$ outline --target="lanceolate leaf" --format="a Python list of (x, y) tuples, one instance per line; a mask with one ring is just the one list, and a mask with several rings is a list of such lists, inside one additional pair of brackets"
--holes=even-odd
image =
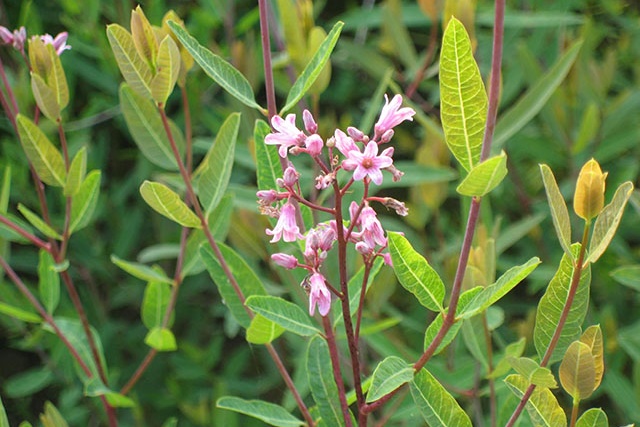
[[(360, 296), (363, 289), (363, 283), (365, 268), (363, 265), (355, 274), (351, 276), (348, 283), (349, 295), (349, 304), (351, 315), (354, 316), (360, 301)], [(374, 262), (369, 273), (368, 281), (365, 290), (365, 292), (379, 273), (384, 262), (382, 258), (378, 257)], [(334, 318), (334, 326), (343, 320), (341, 304), (336, 304), (332, 309)]]
[(83, 228), (88, 224), (92, 217), (96, 207), (100, 192), (101, 171), (95, 170), (87, 175), (80, 187), (77, 193), (73, 198), (71, 213), (70, 234)]
[(151, 91), (150, 84), (152, 76), (152, 70), (146, 61), (141, 57), (136, 48), (131, 34), (124, 28), (117, 24), (111, 24), (107, 26), (107, 34), (110, 44), (119, 67), (126, 81), (137, 94), (147, 99), (151, 96)]
[[(541, 299), (536, 312), (536, 321), (534, 331), (534, 343), (540, 359), (545, 353), (560, 319), (561, 313), (566, 304), (574, 269), (573, 262), (567, 255), (563, 255), (561, 262), (545, 293)], [(582, 271), (577, 290), (559, 339), (549, 363), (560, 360), (571, 342), (579, 339), (581, 332), (581, 326), (586, 315), (588, 307), (590, 279), (591, 280), (590, 266), (588, 264)], [(573, 244), (572, 249), (574, 256), (579, 252), (580, 244)]]
[(287, 330), (302, 336), (309, 336), (321, 332), (313, 323), (310, 316), (306, 313), (297, 305), (278, 297), (272, 296), (262, 296), (254, 295), (246, 299), (246, 305), (256, 313), (278, 324)]
[(451, 395), (425, 368), (416, 373), (414, 380), (410, 382), (411, 393), (414, 401), (427, 423), (431, 427), (447, 427), (454, 426), (461, 427), (472, 426), (470, 419)]
[[(169, 304), (171, 296), (171, 285), (165, 282), (152, 280), (147, 283), (142, 303), (141, 314), (142, 320), (145, 326), (150, 329), (162, 326), (166, 310)], [(171, 321), (166, 325), (171, 327)]]
[(225, 121), (221, 127), (214, 143), (203, 161), (203, 168), (198, 183), (199, 197), (206, 215), (213, 211), (220, 201), (226, 190), (233, 166), (234, 152), (240, 121), (240, 113), (232, 113)]
[(18, 204), (18, 210), (27, 220), (33, 226), (41, 232), (46, 236), (58, 240), (62, 240), (62, 236), (35, 213), (22, 204)]
[(200, 228), (201, 224), (199, 219), (182, 200), (178, 194), (163, 184), (149, 181), (144, 181), (140, 188), (140, 193), (147, 204), (157, 212), (169, 219), (185, 227), (196, 228)]
[(0, 300), (0, 313), (25, 322), (36, 323), (41, 323), (42, 319), (39, 314), (34, 313), (2, 302)]
[(47, 44), (46, 47), (48, 53), (51, 61), (51, 66), (48, 70), (47, 78), (46, 78), (48, 85), (52, 90), (57, 104), (60, 110), (63, 110), (67, 105), (69, 101), (69, 92), (66, 77), (58, 54), (52, 44)]
[(269, 134), (271, 130), (268, 124), (262, 120), (257, 120), (254, 129), (254, 140), (256, 153), (257, 173), (257, 182), (259, 190), (265, 190), (277, 188), (276, 180), (282, 176), (282, 169), (278, 152), (278, 148), (274, 145), (268, 145), (264, 143), (265, 137)]
[(6, 412), (1, 399), (0, 400), (0, 427), (10, 427)]
[[(555, 427), (566, 427), (567, 421), (565, 414), (553, 394), (548, 388), (540, 387), (536, 387), (526, 405), (527, 409), (534, 426)], [(508, 376), (504, 381), (517, 398), (521, 398), (529, 385), (528, 381), (520, 375), (514, 374)]]
[(111, 261), (120, 268), (138, 279), (149, 282), (150, 281), (155, 281), (170, 284), (174, 283), (162, 270), (158, 270), (147, 266), (143, 264), (136, 263), (123, 260), (114, 255), (111, 255)]
[(577, 420), (576, 427), (609, 427), (609, 423), (606, 414), (602, 409), (598, 408), (591, 408), (583, 413), (581, 417)]
[(270, 343), (281, 335), (285, 330), (283, 327), (259, 314), (256, 314), (251, 321), (250, 325), (247, 329), (246, 338), (249, 343), (256, 344), (263, 344)]
[(506, 175), (507, 171), (506, 163), (507, 159), (506, 155), (503, 151), (500, 155), (490, 158), (474, 167), (455, 190), (462, 195), (470, 196), (481, 197), (487, 194), (500, 184)]
[(307, 65), (290, 90), (285, 104), (280, 113), (282, 115), (290, 109), (307, 93), (322, 71), (330, 56), (337, 42), (344, 23), (339, 21), (334, 26), (319, 47), (316, 52)]
[(81, 184), (85, 177), (86, 171), (87, 155), (86, 147), (82, 147), (78, 152), (71, 163), (64, 188), (64, 196), (70, 197), (76, 195), (80, 189)]
[(189, 52), (204, 71), (210, 77), (224, 89), (241, 102), (250, 107), (262, 110), (260, 106), (255, 100), (255, 96), (250, 84), (244, 76), (235, 68), (229, 63), (203, 46), (183, 28), (177, 23), (173, 21), (168, 21), (168, 24), (178, 39)]
[(156, 74), (151, 81), (150, 86), (153, 99), (160, 104), (164, 104), (169, 96), (172, 92), (179, 74), (180, 68), (180, 63), (181, 59), (179, 50), (171, 36), (167, 35), (160, 44), (157, 55), (156, 64)]
[(626, 182), (619, 186), (611, 202), (606, 206), (603, 209), (596, 219), (590, 244), (588, 257), (584, 264), (596, 262), (606, 249), (613, 238), (620, 222), (625, 207), (633, 191), (633, 184), (630, 182)]
[(289, 411), (283, 407), (275, 404), (259, 400), (246, 400), (236, 397), (226, 396), (219, 399), (216, 403), (216, 407), (241, 413), (258, 419), (270, 425), (280, 427), (297, 427), (305, 425), (305, 422), (298, 419), (291, 415)]
[(318, 411), (326, 426), (333, 426), (340, 427), (345, 425), (345, 420), (340, 406), (338, 389), (334, 379), (331, 361), (328, 346), (324, 340), (318, 336), (314, 336), (311, 340), (309, 344), (307, 356), (307, 372), (310, 389), (317, 406)]
[(372, 382), (366, 399), (367, 403), (373, 402), (404, 384), (412, 380), (414, 375), (414, 371), (413, 366), (400, 358), (395, 356), (390, 356), (380, 362), (374, 371), (372, 378)]
[(485, 88), (477, 65), (474, 59), (469, 38), (463, 24), (453, 17), (444, 32), (440, 63), (441, 118), (447, 144), (454, 155), (466, 171), (470, 171), (479, 161), (488, 105)]
[(554, 226), (561, 246), (566, 254), (573, 260), (573, 254), (570, 248), (571, 244), (571, 227), (569, 213), (564, 198), (559, 189), (554, 176), (551, 170), (547, 165), (541, 164), (540, 168)]
[(62, 155), (39, 128), (38, 126), (25, 116), (18, 114), (17, 119), (18, 130), (22, 144), (26, 154), (42, 181), (49, 185), (63, 187), (66, 176), (66, 172)]
[(60, 116), (60, 107), (57, 102), (56, 97), (53, 91), (46, 83), (42, 77), (35, 72), (31, 72), (31, 86), (34, 97), (38, 106), (45, 116), (55, 122)]
[(40, 297), (44, 307), (50, 315), (54, 312), (58, 305), (60, 297), (60, 289), (59, 276), (55, 268), (55, 264), (52, 256), (47, 252), (41, 249), (39, 253), (38, 276), (38, 289)]
[(593, 325), (586, 329), (580, 339), (580, 341), (588, 346), (594, 359), (594, 368), (595, 372), (594, 376), (595, 380), (594, 390), (598, 388), (602, 380), (604, 369), (604, 349), (602, 332), (599, 325)]
[(579, 341), (574, 341), (568, 348), (560, 365), (559, 376), (562, 386), (569, 395), (573, 397), (574, 401), (578, 401), (588, 397), (592, 394), (595, 389), (595, 365), (594, 358), (588, 345)]
[(391, 255), (395, 273), (402, 286), (414, 295), (422, 305), (431, 310), (443, 312), (443, 308), (442, 303), (444, 298), (445, 290), (443, 282), (435, 271), (422, 256), (413, 249), (407, 239), (403, 236), (397, 233), (388, 233), (389, 248)]

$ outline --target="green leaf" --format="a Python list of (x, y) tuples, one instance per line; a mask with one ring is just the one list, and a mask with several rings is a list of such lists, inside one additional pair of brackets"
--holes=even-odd
[(257, 344), (265, 344), (270, 343), (284, 333), (285, 328), (259, 314), (256, 314), (251, 321), (250, 325), (247, 329), (246, 338), (248, 343)]
[(613, 279), (619, 283), (637, 291), (640, 292), (640, 265), (631, 265), (629, 266), (623, 266), (611, 271), (610, 275)]
[(330, 355), (327, 343), (319, 336), (315, 335), (310, 341), (306, 358), (306, 364), (309, 386), (320, 415), (325, 425), (338, 427), (345, 426), (345, 418), (343, 414), (339, 400), (338, 388), (334, 379)]
[(525, 347), (526, 343), (526, 339), (523, 337), (517, 341), (506, 346), (505, 349), (503, 358), (499, 360), (495, 366), (493, 371), (488, 376), (488, 378), (498, 378), (506, 374), (511, 368), (509, 361), (510, 357), (519, 357), (523, 354)]
[(466, 319), (472, 317), (484, 311), (503, 297), (532, 272), (541, 262), (539, 258), (533, 257), (522, 265), (513, 267), (506, 272), (493, 284), (483, 289), (458, 316), (459, 319)]
[(394, 271), (399, 281), (403, 287), (414, 295), (422, 305), (431, 310), (436, 311), (443, 312), (444, 310), (442, 305), (445, 293), (445, 288), (442, 281), (436, 272), (428, 263), (425, 258), (416, 252), (405, 237), (397, 233), (388, 233), (389, 250), (391, 255)]
[(557, 383), (555, 378), (549, 368), (541, 367), (535, 360), (525, 357), (507, 357), (507, 362), (513, 367), (515, 371), (525, 379), (526, 379), (529, 384), (533, 384), (540, 387), (551, 388), (557, 388)]
[(160, 352), (164, 352), (173, 351), (177, 350), (177, 345), (174, 334), (167, 328), (158, 327), (154, 327), (149, 331), (144, 340), (145, 344), (154, 349)]
[(262, 110), (262, 108), (255, 100), (255, 96), (248, 80), (235, 68), (229, 63), (203, 46), (183, 28), (177, 23), (173, 21), (168, 21), (169, 26), (175, 35), (209, 77), (211, 78), (224, 89), (241, 102), (250, 107)]
[(79, 191), (73, 198), (71, 213), (70, 234), (85, 227), (90, 221), (96, 208), (100, 192), (101, 171), (95, 170), (87, 175), (80, 187)]
[(441, 119), (447, 143), (451, 151), (466, 171), (471, 171), (479, 161), (487, 112), (487, 96), (479, 69), (474, 59), (469, 37), (462, 23), (453, 17), (448, 24), (443, 37), (440, 66)]
[(22, 309), (5, 303), (0, 301), (0, 313), (25, 322), (34, 323), (40, 323), (42, 320), (38, 314), (28, 311)]
[(268, 145), (264, 143), (265, 138), (271, 131), (269, 126), (264, 120), (256, 120), (254, 130), (254, 140), (256, 153), (257, 173), (257, 182), (259, 190), (266, 190), (278, 188), (276, 182), (277, 179), (282, 176), (282, 169), (278, 152), (278, 148), (274, 145)]
[(39, 253), (38, 276), (39, 278), (38, 287), (40, 298), (46, 311), (50, 314), (54, 312), (58, 305), (60, 297), (60, 284), (58, 272), (56, 271), (54, 259), (49, 253), (41, 249)]
[(0, 427), (10, 427), (6, 413), (1, 397), (0, 399)]
[(150, 83), (152, 78), (152, 70), (146, 61), (141, 57), (136, 48), (131, 34), (124, 28), (117, 24), (111, 24), (107, 26), (107, 33), (108, 39), (120, 70), (129, 86), (138, 94), (147, 100), (151, 95)]
[[(149, 281), (145, 289), (141, 310), (141, 317), (144, 324), (148, 329), (162, 326), (165, 314), (171, 298), (171, 288), (169, 284), (165, 282), (157, 281), (151, 280), (153, 281)], [(170, 327), (172, 322), (169, 322), (166, 326)]]
[[(558, 427), (566, 427), (567, 423), (565, 413), (559, 405), (554, 395), (548, 388), (540, 387), (536, 387), (527, 402), (526, 407), (533, 423), (535, 426)], [(514, 374), (507, 377), (504, 381), (512, 392), (520, 399), (523, 395), (529, 385), (528, 381), (520, 375)]]
[(216, 407), (241, 413), (258, 419), (270, 425), (280, 427), (296, 427), (305, 425), (305, 422), (296, 418), (290, 414), (288, 410), (281, 406), (271, 403), (259, 400), (247, 400), (236, 397), (226, 396), (219, 399), (216, 403)]
[(309, 336), (321, 332), (314, 324), (311, 317), (306, 313), (297, 305), (279, 297), (271, 296), (255, 296), (248, 297), (245, 304), (255, 312), (276, 323), (289, 331), (302, 336)]
[(111, 406), (116, 407), (134, 407), (135, 403), (133, 400), (119, 393), (113, 391), (103, 384), (99, 378), (92, 378), (86, 382), (84, 386), (84, 393), (86, 396), (93, 397), (104, 396)]
[(575, 402), (589, 397), (595, 389), (595, 381), (596, 375), (594, 358), (588, 345), (579, 341), (574, 341), (568, 348), (560, 365), (559, 372), (560, 382), (567, 393), (572, 396)]
[(569, 213), (564, 198), (559, 189), (552, 171), (547, 165), (541, 164), (540, 168), (555, 230), (562, 248), (565, 253), (573, 260), (573, 255), (570, 248), (571, 244), (571, 227)]
[(159, 104), (164, 104), (173, 90), (179, 74), (181, 61), (179, 49), (171, 37), (172, 36), (166, 35), (160, 44), (156, 59), (156, 68), (157, 72), (150, 82), (151, 95), (155, 102)]
[(414, 375), (414, 371), (413, 366), (400, 358), (395, 356), (389, 356), (379, 363), (372, 376), (372, 381), (367, 395), (366, 402), (369, 403), (373, 402), (404, 384), (412, 380)]
[(337, 42), (344, 24), (343, 22), (338, 21), (333, 27), (329, 34), (325, 38), (307, 65), (290, 90), (285, 105), (279, 113), (282, 115), (293, 107), (308, 91), (321, 73), (331, 54)]
[[(363, 287), (364, 272), (366, 267), (363, 265), (356, 273), (351, 276), (348, 282), (350, 312), (353, 317), (356, 313), (357, 308), (359, 304), (361, 294)], [(380, 271), (385, 261), (379, 256), (374, 262), (370, 270), (365, 292), (373, 282)], [(332, 308), (334, 320), (334, 328), (339, 322), (343, 321), (342, 310), (341, 304), (334, 304), (336, 305)]]
[(591, 408), (583, 413), (581, 417), (577, 420), (576, 427), (609, 427), (609, 423), (606, 414), (602, 409), (598, 408)]
[(616, 232), (626, 205), (633, 191), (633, 184), (628, 181), (618, 187), (611, 202), (605, 206), (598, 216), (595, 222), (589, 248), (589, 253), (585, 263), (595, 263), (608, 247)]
[(149, 181), (145, 180), (140, 188), (140, 192), (143, 198), (148, 205), (157, 212), (169, 219), (185, 227), (196, 228), (201, 228), (201, 223), (198, 217), (182, 200), (180, 196), (164, 184)]
[(46, 427), (69, 427), (68, 424), (57, 409), (51, 402), (47, 401), (45, 404), (45, 410), (43, 414), (40, 414), (40, 420), (42, 424)]
[[(46, 80), (54, 95), (57, 104), (62, 111), (68, 104), (69, 100), (69, 94), (67, 82), (63, 67), (62, 66), (60, 58), (52, 44), (47, 44), (45, 46), (49, 55), (51, 65), (47, 71)], [(57, 116), (54, 121), (59, 118)]]
[(475, 360), (477, 360), (482, 366), (482, 368), (488, 372), (489, 367), (487, 355), (487, 342), (485, 332), (485, 327), (486, 315), (477, 316), (461, 321), (462, 325), (461, 329), (462, 333), (462, 337), (465, 345)]
[(423, 368), (418, 372), (410, 383), (411, 394), (415, 403), (429, 426), (432, 427), (447, 427), (454, 426), (459, 427), (472, 426), (471, 422), (468, 416), (461, 408), (458, 403), (438, 381), (433, 375)]
[(29, 160), (43, 182), (49, 185), (63, 187), (66, 177), (66, 172), (64, 162), (61, 154), (34, 122), (19, 113), (17, 119), (18, 131), (22, 145)]
[(18, 210), (25, 218), (30, 224), (46, 236), (53, 239), (62, 240), (62, 236), (35, 213), (20, 203), (18, 205)]
[(225, 121), (221, 127), (211, 148), (205, 157), (202, 164), (203, 169), (198, 182), (198, 194), (206, 215), (213, 211), (220, 201), (226, 191), (234, 161), (234, 151), (240, 123), (240, 113), (232, 113)]
[(126, 261), (121, 259), (115, 255), (111, 255), (111, 261), (120, 268), (131, 275), (146, 282), (150, 282), (154, 281), (169, 284), (173, 284), (173, 281), (161, 270), (152, 268), (142, 264)]
[(544, 76), (540, 79), (519, 99), (517, 103), (500, 117), (496, 126), (495, 133), (492, 145), (494, 149), (501, 149), (505, 142), (526, 125), (532, 118), (536, 116), (563, 81), (570, 70), (577, 57), (583, 42), (581, 40), (576, 42), (558, 59)]
[[(219, 262), (211, 247), (207, 245), (203, 245), (200, 250), (200, 255), (211, 277), (215, 283), (222, 298), (229, 309), (232, 315), (241, 326), (248, 328), (250, 324), (250, 318), (245, 307)], [(218, 243), (220, 251), (235, 280), (244, 299), (254, 295), (262, 296), (267, 294), (265, 289), (261, 281), (245, 260), (232, 249), (224, 244)]]
[(60, 118), (60, 107), (53, 91), (39, 74), (31, 71), (31, 88), (38, 107), (46, 117), (55, 122)]
[(16, 374), (7, 379), (3, 383), (3, 389), (6, 396), (13, 399), (26, 398), (42, 390), (53, 382), (55, 377), (50, 368), (45, 367), (43, 368), (30, 369)]
[(75, 196), (79, 191), (86, 174), (87, 156), (86, 147), (82, 147), (78, 152), (71, 163), (64, 187), (64, 195), (67, 197)]
[[(178, 170), (178, 164), (165, 131), (159, 111), (152, 102), (132, 90), (130, 86), (122, 84), (119, 91), (120, 106), (128, 128), (136, 144), (144, 156), (155, 165), (170, 170)], [(179, 143), (178, 132), (172, 128), (171, 130), (180, 151), (181, 147)]]
[(468, 174), (459, 185), (456, 190), (460, 194), (473, 197), (483, 197), (499, 185), (507, 174), (507, 168), (506, 164), (507, 158), (503, 150), (500, 155), (492, 157), (473, 167)]
[[(551, 281), (537, 308), (534, 332), (534, 343), (538, 354), (541, 359), (545, 353), (560, 319), (561, 313), (567, 302), (568, 293), (574, 270), (574, 263), (566, 254), (562, 257), (557, 271)], [(582, 270), (577, 290), (559, 339), (549, 363), (556, 361), (561, 359), (569, 345), (580, 337), (582, 324), (588, 308), (589, 292), (591, 278), (590, 265)], [(576, 243), (571, 247), (575, 258), (581, 246)]]

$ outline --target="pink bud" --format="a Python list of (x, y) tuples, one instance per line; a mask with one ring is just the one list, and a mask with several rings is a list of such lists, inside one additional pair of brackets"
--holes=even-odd
[(293, 187), (298, 181), (300, 175), (293, 166), (288, 166), (285, 170), (283, 178), (283, 181), (286, 187)]
[(287, 269), (292, 269), (297, 267), (298, 263), (297, 259), (293, 256), (288, 254), (280, 253), (276, 253), (271, 256), (272, 260), (278, 265)]
[(321, 137), (318, 134), (314, 134), (306, 138), (305, 144), (307, 153), (313, 157), (317, 157), (321, 153), (324, 143)]
[(347, 130), (348, 135), (355, 141), (362, 142), (364, 141), (365, 136), (363, 132), (358, 129), (354, 127), (348, 127)]
[(303, 112), (303, 120), (305, 127), (305, 128), (309, 134), (313, 134), (317, 133), (318, 127), (312, 115), (309, 111), (305, 109)]

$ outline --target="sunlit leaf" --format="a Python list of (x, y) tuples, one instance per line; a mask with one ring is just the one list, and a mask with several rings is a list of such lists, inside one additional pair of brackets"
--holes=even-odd
[(44, 221), (40, 216), (29, 209), (25, 206), (19, 203), (18, 206), (18, 210), (32, 226), (38, 230), (46, 236), (53, 239), (62, 240), (62, 236), (55, 230)]
[(236, 397), (226, 396), (219, 399), (216, 403), (216, 407), (241, 413), (258, 419), (270, 425), (280, 427), (297, 427), (305, 425), (305, 422), (296, 418), (290, 414), (290, 411), (281, 406), (271, 403), (259, 400), (247, 400)]
[(1, 397), (0, 399), (0, 427), (10, 427), (6, 413)]
[[(45, 44), (51, 63), (51, 65), (47, 71), (46, 81), (48, 85), (52, 90), (57, 104), (60, 110), (63, 110), (67, 105), (69, 101), (69, 94), (67, 82), (63, 67), (62, 66), (60, 58), (53, 44)], [(54, 120), (59, 118), (58, 116)]]
[(604, 369), (604, 348), (602, 332), (599, 325), (592, 325), (585, 330), (580, 339), (580, 341), (588, 346), (594, 359), (594, 368), (595, 372), (594, 375), (595, 381), (594, 390), (598, 388), (602, 380)]
[[(536, 387), (527, 402), (526, 407), (532, 421), (535, 426), (553, 427), (565, 427), (567, 424), (566, 416), (563, 410), (559, 405), (556, 398), (548, 388), (540, 387)], [(512, 392), (520, 399), (524, 394), (529, 385), (528, 381), (520, 375), (514, 374), (508, 376), (504, 381)]]
[(131, 13), (130, 25), (132, 38), (136, 48), (141, 57), (147, 61), (151, 65), (156, 58), (156, 53), (158, 50), (158, 41), (154, 33), (153, 27), (148, 20), (142, 8), (138, 5)]
[(414, 375), (414, 371), (413, 366), (400, 358), (395, 356), (389, 356), (379, 363), (375, 369), (372, 376), (372, 382), (366, 398), (367, 403), (373, 402), (404, 384), (412, 380)]
[(248, 297), (245, 304), (255, 312), (276, 323), (289, 331), (302, 336), (309, 336), (321, 332), (314, 324), (311, 317), (301, 308), (297, 305), (279, 297), (271, 296), (261, 296), (256, 295)]
[(506, 153), (503, 152), (499, 155), (491, 158), (473, 167), (468, 174), (459, 185), (456, 190), (460, 194), (473, 197), (481, 197), (487, 194), (501, 183), (507, 173), (507, 168), (506, 164), (507, 160)]
[(556, 380), (549, 368), (541, 367), (535, 360), (525, 357), (508, 357), (507, 361), (519, 375), (526, 379), (529, 384), (533, 384), (540, 387), (549, 388), (556, 388), (557, 384)]
[(250, 325), (247, 329), (246, 338), (249, 343), (256, 344), (263, 344), (270, 343), (281, 335), (286, 330), (282, 326), (266, 318), (259, 314), (256, 314), (251, 321)]
[(576, 427), (609, 427), (608, 419), (606, 413), (602, 409), (598, 408), (591, 408), (584, 412), (576, 422)]
[(154, 349), (160, 352), (171, 351), (177, 350), (177, 345), (175, 337), (171, 330), (166, 328), (158, 327), (154, 327), (149, 331), (144, 340), (145, 344)]
[(131, 407), (135, 406), (135, 402), (131, 399), (119, 393), (115, 392), (103, 384), (100, 378), (93, 377), (84, 384), (84, 392), (85, 396), (95, 397), (100, 396), (104, 396), (110, 405), (114, 407)]
[(60, 107), (53, 91), (39, 74), (31, 71), (31, 88), (38, 107), (46, 117), (55, 122), (60, 116)]
[(63, 159), (61, 154), (34, 122), (19, 113), (17, 119), (17, 124), (21, 142), (28, 158), (42, 181), (48, 185), (62, 187), (66, 178), (66, 171)]
[(559, 372), (560, 381), (563, 387), (568, 394), (573, 397), (574, 401), (578, 401), (588, 397), (592, 394), (595, 388), (595, 367), (594, 358), (588, 345), (579, 341), (574, 341), (568, 348), (560, 365)]
[(564, 198), (559, 189), (552, 171), (547, 165), (541, 164), (540, 168), (553, 222), (560, 244), (566, 255), (573, 259), (573, 254), (571, 250), (571, 227), (569, 213)]
[(62, 416), (58, 410), (51, 402), (47, 401), (45, 404), (45, 410), (43, 414), (40, 414), (40, 420), (42, 424), (46, 427), (69, 427), (67, 422)]
[(157, 212), (169, 219), (185, 227), (196, 228), (201, 228), (201, 223), (198, 217), (185, 203), (178, 194), (165, 185), (160, 183), (148, 181), (144, 181), (140, 188), (140, 192), (143, 198), (148, 205)]
[(115, 58), (120, 70), (129, 86), (138, 94), (145, 99), (149, 99), (151, 92), (150, 84), (152, 76), (152, 71), (148, 63), (141, 57), (136, 48), (131, 34), (124, 28), (117, 24), (111, 24), (107, 26), (107, 34), (109, 42), (114, 53)]
[(85, 227), (91, 220), (97, 204), (100, 192), (101, 171), (95, 170), (88, 174), (82, 183), (77, 193), (73, 198), (71, 213), (70, 230), (70, 234)]
[(432, 427), (447, 427), (454, 426), (461, 427), (472, 426), (470, 419), (458, 403), (451, 395), (438, 381), (433, 375), (423, 368), (418, 372), (410, 383), (411, 394), (415, 403), (429, 426)]
[(179, 49), (171, 37), (167, 34), (160, 44), (157, 55), (156, 62), (156, 74), (152, 79), (150, 83), (151, 94), (153, 99), (159, 104), (164, 104), (169, 96), (172, 92), (179, 74), (181, 61)]
[(495, 366), (493, 371), (487, 376), (490, 378), (498, 378), (506, 374), (511, 369), (511, 365), (509, 362), (510, 358), (514, 357), (515, 358), (519, 357), (523, 354), (525, 347), (526, 343), (526, 339), (523, 337), (517, 341), (506, 346), (504, 350), (504, 355), (498, 362)]

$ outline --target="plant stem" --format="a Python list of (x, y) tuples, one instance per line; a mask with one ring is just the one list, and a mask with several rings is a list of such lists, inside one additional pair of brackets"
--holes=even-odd
[(191, 114), (188, 99), (188, 95), (185, 82), (185, 85), (181, 87), (182, 105), (184, 113), (185, 129), (186, 160), (186, 168), (190, 176), (192, 170), (193, 157), (192, 150), (192, 125)]
[(356, 320), (355, 337), (355, 341), (359, 343), (359, 338), (361, 323), (362, 314), (367, 286), (371, 270), (373, 263), (374, 257), (370, 260), (365, 261), (364, 271), (361, 290), (358, 307), (356, 313), (357, 318)]
[(39, 248), (49, 252), (51, 247), (50, 243), (45, 242), (34, 235), (28, 232), (13, 222), (2, 214), (0, 214), (0, 222), (4, 224), (19, 234), (23, 237), (30, 241)]
[(569, 427), (574, 427), (577, 421), (579, 408), (579, 400), (574, 399), (573, 402), (570, 422)]
[(11, 89), (5, 72), (4, 65), (0, 57), (0, 74), (3, 83), (5, 87), (13, 109), (12, 112), (14, 117), (18, 114), (19, 110), (14, 93)]
[[(487, 352), (488, 373), (493, 373), (493, 354), (491, 333), (488, 324), (486, 312), (482, 314), (483, 327)], [(490, 402), (490, 427), (496, 427), (497, 419), (497, 414), (495, 384), (494, 378), (489, 377), (488, 382), (489, 382)]]
[(271, 62), (271, 53), (268, 17), (268, 7), (267, 0), (258, 0), (259, 5), (260, 25), (260, 29), (263, 54), (263, 64), (265, 76), (265, 86), (267, 101), (269, 124), (273, 116), (277, 114), (273, 74)]
[(346, 427), (352, 427), (352, 422), (346, 398), (346, 394), (342, 377), (339, 360), (339, 356), (335, 339), (335, 337), (331, 323), (327, 317), (322, 317), (323, 325), (330, 353), (330, 357), (333, 369), (333, 374), (338, 388), (338, 392), (345, 423)]

